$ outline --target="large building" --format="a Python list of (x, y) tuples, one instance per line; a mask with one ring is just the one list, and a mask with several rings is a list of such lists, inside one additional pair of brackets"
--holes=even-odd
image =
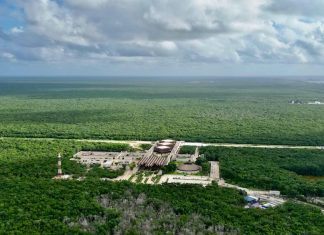
[(172, 140), (166, 139), (168, 140), (162, 140), (155, 143), (152, 147), (139, 162), (138, 165), (143, 168), (158, 168), (168, 164), (170, 161), (175, 159), (178, 152), (180, 148), (180, 142), (179, 142)]

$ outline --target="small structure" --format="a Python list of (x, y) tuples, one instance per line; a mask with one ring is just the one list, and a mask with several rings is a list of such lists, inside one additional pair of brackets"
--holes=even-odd
[(182, 164), (177, 167), (177, 171), (183, 173), (189, 174), (193, 174), (198, 173), (201, 169), (201, 167), (195, 164), (191, 163), (186, 163)]
[(273, 207), (275, 207), (275, 205), (271, 203), (266, 203), (261, 205), (261, 209), (267, 209)]
[(58, 161), (57, 165), (58, 169), (57, 170), (57, 174), (54, 178), (53, 176), (53, 179), (59, 179), (57, 180), (65, 179), (63, 180), (70, 179), (72, 178), (72, 175), (64, 175), (62, 169), (62, 160), (61, 160), (62, 158), (60, 152), (58, 155)]
[(270, 190), (269, 193), (270, 196), (275, 196), (279, 197), (281, 195), (280, 191), (272, 190)]
[(244, 197), (244, 200), (249, 203), (253, 203), (251, 204), (258, 202), (259, 200), (260, 199), (254, 196), (248, 195)]
[(290, 100), (289, 103), (292, 104), (301, 104), (304, 103), (300, 100)]
[(58, 157), (58, 162), (57, 167), (58, 165), (58, 171), (57, 176), (61, 176), (62, 174), (62, 164), (61, 159), (61, 155), (59, 152)]

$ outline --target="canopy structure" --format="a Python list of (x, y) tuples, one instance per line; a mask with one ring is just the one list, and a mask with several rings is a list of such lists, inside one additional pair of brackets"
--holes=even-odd
[(164, 166), (166, 161), (166, 157), (162, 156), (159, 156), (154, 154), (148, 157), (145, 157), (140, 160), (138, 164), (139, 166), (144, 167), (150, 168), (153, 167), (160, 167)]

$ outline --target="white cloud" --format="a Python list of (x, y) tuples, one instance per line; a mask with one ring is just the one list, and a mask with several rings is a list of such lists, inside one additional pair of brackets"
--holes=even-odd
[(23, 27), (19, 26), (21, 27), (14, 27), (11, 29), (11, 33), (16, 34), (18, 34), (24, 32)]
[(324, 1), (314, 0), (313, 5), (305, 0), (298, 2), (290, 0), (186, 0), (182, 1), (166, 0), (66, 0), (62, 1), (50, 0), (16, 0), (16, 6), (23, 9), (25, 24), (23, 28), (18, 26), (14, 27), (7, 33), (0, 31), (0, 38), (5, 44), (4, 48), (19, 60), (34, 60), (55, 61), (74, 60), (133, 61), (137, 59), (142, 62), (158, 62), (163, 60), (178, 61), (182, 63), (190, 62), (217, 63), (227, 62), (244, 63), (324, 63), (324, 21), (319, 11), (324, 9)]
[(16, 61), (16, 59), (14, 55), (10, 53), (6, 52), (2, 52), (4, 53), (1, 53), (1, 57), (6, 60), (11, 61)]

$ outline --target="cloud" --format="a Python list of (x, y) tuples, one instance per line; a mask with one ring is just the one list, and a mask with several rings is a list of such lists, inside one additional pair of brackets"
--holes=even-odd
[(321, 0), (311, 0), (313, 1), (305, 0), (279, 0), (281, 1), (272, 0), (269, 5), (266, 6), (266, 10), (276, 13), (285, 14), (283, 15), (291, 14), (300, 16), (309, 17), (317, 16), (323, 18), (324, 6), (324, 2)]
[(11, 29), (11, 33), (16, 34), (18, 34), (24, 32), (23, 27), (14, 27)]
[(324, 1), (314, 0), (311, 5), (307, 0), (298, 1), (286, 0), (279, 1), (271, 0), (185, 0), (181, 2), (172, 0), (59, 0), (13, 0), (15, 9), (21, 9), (21, 16), (16, 16), (23, 19), (25, 25), (14, 25), (7, 31), (0, 30), (0, 38), (4, 45), (0, 47), (0, 53), (9, 53), (17, 60), (64, 61), (101, 61), (125, 63), (138, 60), (142, 63), (149, 62), (170, 61), (180, 63), (228, 63), (324, 63), (324, 22), (320, 13), (324, 8)]
[(6, 59), (4, 60), (15, 61), (16, 60), (15, 56), (12, 54), (7, 52), (3, 52), (1, 55), (1, 58)]
[(109, 2), (109, 0), (90, 0), (92, 1), (86, 0), (66, 0), (65, 2), (70, 5), (74, 7), (78, 7), (87, 9), (88, 8), (92, 8), (97, 9), (103, 6)]

